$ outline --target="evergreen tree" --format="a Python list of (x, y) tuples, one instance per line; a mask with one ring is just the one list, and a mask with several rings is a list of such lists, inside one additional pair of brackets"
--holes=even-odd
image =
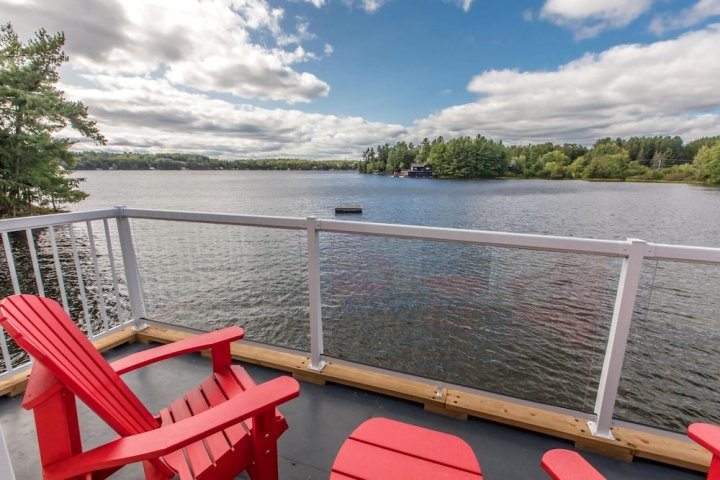
[(53, 135), (66, 127), (74, 128), (83, 136), (101, 144), (105, 144), (105, 139), (97, 129), (94, 121), (88, 119), (87, 108), (80, 102), (66, 101), (63, 92), (55, 88), (59, 78), (58, 69), (68, 59), (63, 50), (65, 38), (63, 32), (51, 36), (42, 28), (33, 38), (23, 45), (12, 25), (8, 23), (0, 28), (0, 216), (13, 216), (27, 214), (34, 207), (50, 207), (57, 210), (62, 203), (77, 202), (87, 195), (78, 190), (78, 179), (69, 178), (62, 164), (72, 166), (73, 158), (68, 149), (76, 142), (69, 139), (57, 137)]

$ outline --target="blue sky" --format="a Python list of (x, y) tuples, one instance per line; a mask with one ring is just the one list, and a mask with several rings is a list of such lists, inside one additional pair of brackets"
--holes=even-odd
[[(687, 140), (720, 134), (720, 0), (211, 0), (123, 0), (102, 0), (88, 4), (81, 0), (0, 0), (3, 21), (11, 21), (26, 40), (38, 28), (65, 32), (70, 62), (63, 68), (61, 82), (68, 97), (83, 100), (109, 140), (108, 149), (116, 151), (166, 152), (181, 151), (231, 158), (263, 158), (283, 156), (310, 158), (358, 158), (364, 148), (381, 143), (480, 134), (508, 143), (573, 142), (588, 144), (603, 136), (680, 135)], [(82, 143), (77, 148), (95, 148)]]

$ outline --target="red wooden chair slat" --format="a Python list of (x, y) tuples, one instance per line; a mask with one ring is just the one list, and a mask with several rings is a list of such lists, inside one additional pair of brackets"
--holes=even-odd
[(605, 480), (605, 477), (598, 472), (578, 453), (570, 450), (560, 449), (554, 449), (545, 453), (542, 458), (541, 465), (553, 480)]
[[(231, 447), (227, 440), (226, 436), (222, 432), (218, 432), (205, 438), (205, 442), (212, 458), (214, 461), (221, 458)], [(195, 388), (186, 394), (186, 398), (193, 415), (195, 415), (211, 408), (201, 391), (200, 388)]]
[(353, 476), (364, 479), (375, 479), (412, 480), (421, 478), (436, 479), (471, 480), (480, 480), (480, 473), (472, 473), (428, 460), (408, 455), (403, 455), (387, 449), (355, 440), (351, 438), (345, 442), (350, 448), (343, 447), (333, 466), (333, 471), (344, 475), (348, 472)]
[[(195, 472), (201, 472), (207, 470), (214, 462), (209, 456), (208, 451), (203, 440), (201, 440), (190, 444), (185, 447), (192, 471)], [(173, 423), (178, 422), (184, 419), (191, 418), (193, 415), (186, 402), (185, 398), (180, 398), (173, 402), (168, 409), (172, 417)]]
[(380, 417), (365, 421), (353, 431), (341, 447), (332, 466), (331, 480), (383, 480), (387, 479), (400, 480), (420, 478), (467, 480), (482, 480), (483, 476), (474, 453), (468, 444), (460, 438), (449, 434)]
[(455, 436), (384, 418), (374, 418), (365, 422), (352, 432), (350, 438), (362, 442), (392, 450), (401, 445), (403, 453), (470, 472), (480, 474), (480, 468), (472, 449), (461, 439)]
[[(182, 449), (165, 456), (164, 459), (168, 465), (170, 465), (178, 474), (179, 478), (194, 478), (194, 476), (187, 461), (187, 457), (184, 449)], [(168, 409), (163, 409), (159, 414), (163, 425), (175, 423)]]
[[(239, 365), (231, 365), (229, 342), (242, 338), (242, 328), (231, 327), (127, 357), (111, 366), (55, 301), (30, 295), (15, 295), (0, 301), (0, 324), (36, 361), (23, 404), (26, 408), (34, 410), (44, 476), (48, 479), (73, 478), (104, 479), (128, 462), (143, 461), (146, 479), (167, 479), (176, 474), (183, 480), (233, 479), (246, 468), (257, 474), (254, 443), (261, 438), (269, 451), (276, 452), (276, 440), (286, 426), (284, 418), (278, 414), (275, 406), (299, 395), (298, 383), (290, 378), (282, 377), (258, 386)], [(213, 375), (154, 417), (118, 375), (176, 355), (208, 349), (212, 350)], [(75, 401), (75, 395), (120, 435), (120, 439), (86, 452), (82, 451)], [(269, 479), (277, 479), (276, 463), (266, 456), (256, 462), (262, 464)], [(259, 426), (250, 435), (254, 422)], [(252, 422), (255, 415), (264, 420)]]
[(349, 476), (336, 472), (332, 471), (330, 475), (329, 480), (361, 480), (357, 478), (359, 477), (353, 477)]
[[(215, 406), (227, 400), (228, 398), (221, 387), (217, 384), (217, 374), (210, 379), (202, 383), (202, 389), (211, 405)], [(237, 424), (223, 431), (230, 443), (233, 444), (240, 442), (243, 438), (248, 436), (248, 432), (242, 424)]]
[[(82, 400), (95, 411), (116, 431), (122, 435), (137, 433), (157, 427), (157, 423), (149, 412), (69, 318), (57, 303), (42, 302), (38, 297), (28, 296), (10, 297), (3, 302), (3, 307), (8, 313), (16, 318), (25, 318), (29, 321), (14, 327), (18, 335), (25, 338), (27, 345), (21, 345), (32, 356), (45, 365)], [(2, 325), (12, 334), (11, 326)]]

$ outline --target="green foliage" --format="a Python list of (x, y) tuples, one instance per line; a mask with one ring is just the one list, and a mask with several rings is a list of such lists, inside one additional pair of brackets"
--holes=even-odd
[(37, 207), (51, 207), (57, 211), (61, 203), (76, 202), (84, 198), (85, 194), (77, 190), (79, 180), (68, 178), (63, 165), (72, 165), (73, 160), (68, 151), (73, 142), (65, 138), (57, 138), (53, 134), (67, 127), (73, 128), (85, 137), (102, 144), (106, 141), (96, 127), (95, 122), (88, 120), (87, 108), (81, 103), (65, 100), (63, 92), (56, 89), (55, 85), (59, 81), (58, 68), (69, 59), (62, 49), (65, 39), (62, 33), (50, 35), (42, 28), (27, 44), (23, 44), (9, 22), (0, 28), (0, 179), (0, 216), (16, 216), (32, 210)]
[(358, 170), (361, 162), (336, 160), (319, 161), (300, 159), (235, 160), (223, 160), (210, 158), (202, 155), (177, 153), (165, 154), (118, 153), (100, 152), (82, 152), (74, 154), (75, 170), (146, 170), (150, 169), (163, 170), (307, 170)]
[(716, 141), (712, 146), (705, 145), (700, 149), (693, 162), (693, 163), (697, 170), (698, 176), (700, 179), (712, 184), (720, 184), (720, 141)]
[(419, 146), (401, 141), (393, 146), (387, 144), (373, 148), (368, 148), (363, 154), (363, 161), (357, 170), (367, 173), (393, 173), (409, 168), (412, 163), (427, 163), (433, 166), (433, 175), (439, 177), (462, 178), (495, 178), (504, 174), (508, 168), (507, 151), (503, 145), (478, 135), (476, 138), (462, 137), (450, 140), (446, 143), (442, 136), (430, 142), (427, 138), (423, 140)]
[(557, 179), (596, 179), (619, 180), (703, 182), (720, 184), (720, 136), (700, 139), (685, 145), (679, 136), (633, 137), (627, 140), (607, 138), (598, 139), (590, 149), (576, 144), (557, 145), (550, 143), (507, 146), (479, 135), (475, 138), (461, 137), (449, 140), (439, 137), (432, 141), (424, 139), (418, 147), (400, 142), (395, 146), (386, 145), (367, 149), (357, 170), (364, 172), (393, 172), (409, 164), (406, 155), (414, 156), (415, 162), (422, 163), (427, 162), (433, 166), (433, 176), (441, 178), (496, 178), (502, 176)]
[(567, 167), (571, 163), (571, 159), (563, 152), (559, 150), (554, 150), (543, 155), (540, 159), (543, 165), (543, 168), (540, 173), (543, 178), (562, 179), (566, 177), (567, 173)]

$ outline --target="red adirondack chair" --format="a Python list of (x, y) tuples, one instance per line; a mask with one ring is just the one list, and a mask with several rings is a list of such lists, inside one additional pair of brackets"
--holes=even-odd
[[(603, 480), (606, 478), (601, 475), (586, 461), (578, 453), (568, 450), (556, 449), (546, 452), (542, 459), (542, 466), (548, 473), (553, 480)], [(706, 480), (720, 480), (720, 426), (700, 423), (693, 423), (688, 429), (688, 436), (697, 443), (712, 453), (711, 462)]]
[[(146, 479), (167, 479), (178, 475), (180, 479), (231, 479), (246, 469), (253, 479), (277, 479), (277, 439), (287, 427), (286, 421), (274, 407), (299, 395), (299, 384), (291, 377), (281, 377), (257, 386), (244, 369), (231, 363), (230, 342), (243, 338), (243, 329), (231, 327), (137, 353), (110, 364), (100, 354), (55, 301), (30, 295), (15, 295), (0, 301), (0, 325), (36, 360), (22, 405), (34, 413), (44, 479), (105, 479), (128, 463), (142, 462)], [(163, 359), (207, 349), (212, 351), (212, 375), (154, 417), (121, 379), (120, 375)], [(82, 451), (75, 400), (76, 396), (121, 436), (117, 439), (88, 451)]]

